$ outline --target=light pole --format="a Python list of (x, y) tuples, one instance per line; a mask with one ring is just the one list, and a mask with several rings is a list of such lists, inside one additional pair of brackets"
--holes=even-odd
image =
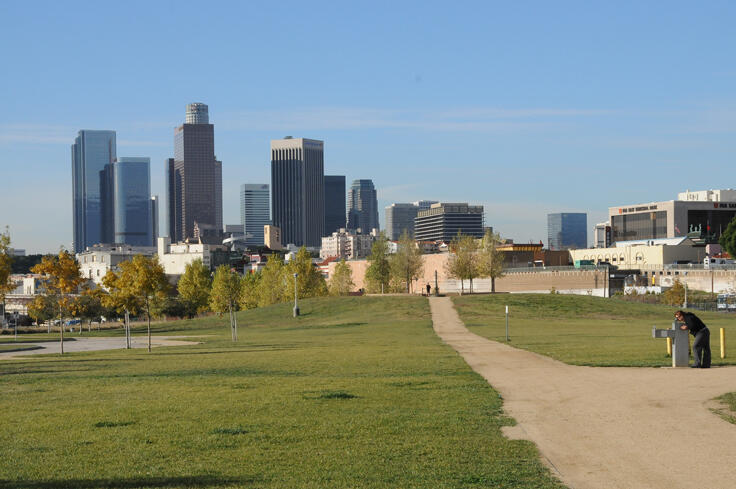
[(295, 289), (294, 296), (294, 300), (293, 317), (298, 317), (300, 313), (298, 305), (298, 288), (297, 281), (298, 273), (294, 273), (293, 275), (294, 279), (294, 285)]
[(685, 278), (684, 283), (685, 291), (683, 309), (687, 309), (688, 305), (687, 295), (688, 293), (687, 277), (688, 273), (686, 270), (684, 273)]

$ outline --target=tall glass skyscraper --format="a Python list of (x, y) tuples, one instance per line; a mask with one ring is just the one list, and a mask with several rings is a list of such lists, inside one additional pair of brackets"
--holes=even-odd
[(114, 164), (114, 242), (138, 246), (153, 246), (150, 182), (150, 158), (144, 157), (120, 157)]
[(222, 163), (216, 160), (214, 150), (214, 127), (209, 121), (207, 105), (199, 103), (187, 104), (186, 122), (175, 129), (174, 147), (174, 157), (167, 160), (166, 170), (168, 225), (168, 234), (172, 242), (183, 241), (194, 236), (195, 222), (200, 233), (205, 232), (213, 237), (213, 242), (221, 239), (223, 227), (222, 214)]
[(110, 212), (103, 213), (103, 201), (107, 200), (108, 205), (110, 196), (109, 192), (110, 166), (116, 158), (116, 131), (102, 130), (80, 130), (71, 148), (73, 191), (73, 248), (75, 253), (83, 251), (86, 247), (109, 240), (110, 236), (105, 236), (111, 228)]
[(587, 213), (553, 213), (548, 215), (548, 246), (550, 250), (562, 250), (580, 248), (587, 248)]
[(264, 245), (264, 226), (270, 224), (270, 193), (268, 184), (243, 184), (240, 191), (241, 211), (241, 222), (245, 236), (245, 245), (260, 246)]
[(325, 228), (324, 232), (325, 236), (329, 236), (340, 229), (346, 227), (346, 193), (345, 176), (341, 175), (325, 175), (324, 179), (325, 197)]
[(273, 224), (281, 229), (281, 243), (303, 246), (321, 247), (321, 239), (324, 235), (324, 207), (325, 203), (324, 180), (324, 142), (317, 140), (287, 137), (283, 139), (271, 141), (271, 181)]
[(347, 228), (351, 230), (361, 229), (363, 233), (368, 233), (373, 229), (379, 229), (379, 224), (377, 194), (372, 180), (368, 179), (361, 179), (359, 180), (354, 180), (348, 193), (348, 199)]

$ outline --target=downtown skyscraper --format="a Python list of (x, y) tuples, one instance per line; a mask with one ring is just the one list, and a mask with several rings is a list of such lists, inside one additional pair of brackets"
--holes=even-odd
[(342, 228), (346, 228), (346, 188), (344, 175), (325, 175), (324, 179), (325, 195), (325, 228), (324, 235), (328, 236)]
[(222, 163), (216, 159), (214, 149), (214, 125), (209, 123), (208, 109), (207, 105), (200, 103), (187, 104), (185, 123), (175, 129), (174, 142), (174, 157), (167, 160), (166, 171), (168, 223), (168, 233), (173, 243), (195, 237), (195, 226), (200, 237), (209, 237), (214, 241), (221, 239), (223, 227), (222, 210)]
[(246, 245), (259, 246), (264, 246), (264, 226), (270, 224), (270, 193), (268, 184), (242, 184), (240, 192), (241, 212), (241, 222), (245, 236), (245, 241)]
[(272, 218), (273, 224), (281, 229), (281, 240), (285, 245), (290, 243), (300, 246), (320, 247), (325, 229), (324, 153), (324, 142), (317, 140), (287, 137), (283, 139), (271, 141), (271, 176)]
[(361, 179), (352, 181), (351, 187), (348, 192), (347, 228), (351, 230), (361, 229), (363, 233), (370, 233), (372, 229), (379, 229), (379, 224), (377, 194), (372, 180), (368, 179)]
[(111, 194), (105, 189), (109, 189), (110, 166), (116, 160), (116, 132), (108, 130), (80, 130), (71, 149), (73, 193), (73, 248), (75, 253), (84, 251), (86, 247), (99, 243), (112, 241), (113, 217), (106, 207), (110, 202)]
[(113, 165), (113, 183), (114, 243), (127, 244), (137, 246), (154, 246), (152, 203), (150, 188), (150, 157), (120, 157)]

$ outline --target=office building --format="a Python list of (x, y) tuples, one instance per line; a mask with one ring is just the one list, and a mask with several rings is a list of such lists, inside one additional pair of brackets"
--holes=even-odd
[(414, 237), (414, 229), (415, 219), (419, 211), (429, 209), (431, 205), (437, 203), (437, 201), (429, 201), (425, 200), (412, 203), (395, 203), (385, 208), (385, 214), (386, 220), (385, 225), (386, 235), (389, 240), (398, 240), (405, 230), (410, 237)]
[(324, 233), (325, 202), (324, 181), (324, 142), (317, 140), (287, 137), (283, 139), (271, 141), (271, 174), (272, 224), (280, 228), (282, 243), (302, 246), (319, 247)]
[(270, 224), (270, 193), (268, 184), (243, 184), (240, 191), (241, 217), (241, 223), (245, 237), (245, 244), (251, 246), (260, 246), (264, 245), (264, 226)]
[(587, 214), (583, 213), (552, 213), (548, 215), (548, 250), (563, 250), (583, 248), (587, 248)]
[(325, 197), (325, 227), (324, 234), (329, 235), (346, 227), (346, 188), (344, 175), (325, 175), (324, 179)]
[(478, 238), (482, 238), (484, 232), (483, 217), (484, 210), (483, 206), (472, 206), (466, 203), (435, 203), (428, 209), (419, 211), (415, 219), (414, 234), (415, 239), (419, 241), (440, 241), (449, 242), (459, 234), (468, 235)]
[(372, 230), (379, 228), (377, 194), (372, 180), (368, 179), (353, 180), (348, 194), (347, 228), (351, 230), (361, 229), (363, 232), (368, 233)]
[(105, 236), (105, 229), (111, 230), (110, 214), (103, 215), (103, 200), (111, 198), (106, 181), (109, 177), (107, 166), (112, 164), (116, 157), (116, 131), (102, 130), (80, 130), (71, 148), (73, 192), (73, 248), (75, 252), (79, 252), (94, 244), (109, 240), (112, 236)]
[(678, 200), (664, 201), (613, 207), (609, 208), (609, 218), (611, 225), (611, 242), (690, 236), (706, 242), (717, 242), (723, 232), (736, 215), (736, 190), (727, 189), (692, 192), (688, 191), (678, 194)]
[(136, 246), (153, 246), (150, 183), (150, 158), (142, 157), (121, 157), (113, 164), (114, 172), (113, 182), (114, 243)]
[(594, 237), (593, 248), (608, 248), (611, 244), (611, 229), (610, 222), (606, 222), (595, 224), (594, 231)]
[(174, 158), (168, 159), (166, 167), (168, 226), (168, 235), (174, 243), (195, 236), (195, 222), (201, 237), (206, 235), (214, 240), (221, 238), (223, 225), (222, 216), (222, 163), (216, 159), (214, 148), (214, 125), (209, 123), (208, 108), (204, 103), (187, 104), (186, 122), (175, 129), (174, 146)]
[(152, 236), (152, 246), (156, 245), (159, 234), (159, 196), (154, 194), (151, 198), (151, 214)]

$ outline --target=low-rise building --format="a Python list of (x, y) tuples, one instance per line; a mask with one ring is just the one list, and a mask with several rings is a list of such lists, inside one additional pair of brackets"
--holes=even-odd
[(81, 274), (84, 278), (92, 280), (95, 284), (100, 285), (102, 280), (109, 270), (117, 270), (120, 262), (130, 260), (136, 255), (153, 256), (157, 248), (145, 246), (136, 246), (121, 244), (96, 244), (75, 255), (80, 267)]
[(702, 246), (696, 246), (692, 240), (686, 237), (650, 239), (645, 240), (619, 241), (613, 247), (570, 250), (572, 261), (589, 260), (595, 264), (606, 263), (623, 269), (636, 270), (655, 270), (662, 269), (667, 265), (682, 263), (702, 263), (706, 255), (706, 249)]
[(414, 234), (415, 239), (419, 241), (442, 241), (449, 242), (460, 233), (478, 238), (482, 238), (484, 234), (483, 216), (484, 212), (483, 206), (473, 206), (466, 203), (435, 203), (428, 209), (418, 211), (415, 221)]
[(366, 257), (370, 255), (373, 243), (378, 237), (378, 230), (374, 229), (370, 234), (350, 233), (343, 228), (329, 236), (322, 238), (322, 246), (320, 250), (320, 258), (325, 259), (332, 257), (339, 259), (357, 259)]
[(229, 252), (225, 246), (221, 245), (199, 243), (189, 243), (187, 242), (172, 244), (169, 237), (159, 237), (157, 251), (159, 261), (163, 267), (166, 275), (181, 275), (185, 272), (186, 265), (198, 259), (202, 261), (204, 265), (213, 270), (221, 264), (229, 263)]

